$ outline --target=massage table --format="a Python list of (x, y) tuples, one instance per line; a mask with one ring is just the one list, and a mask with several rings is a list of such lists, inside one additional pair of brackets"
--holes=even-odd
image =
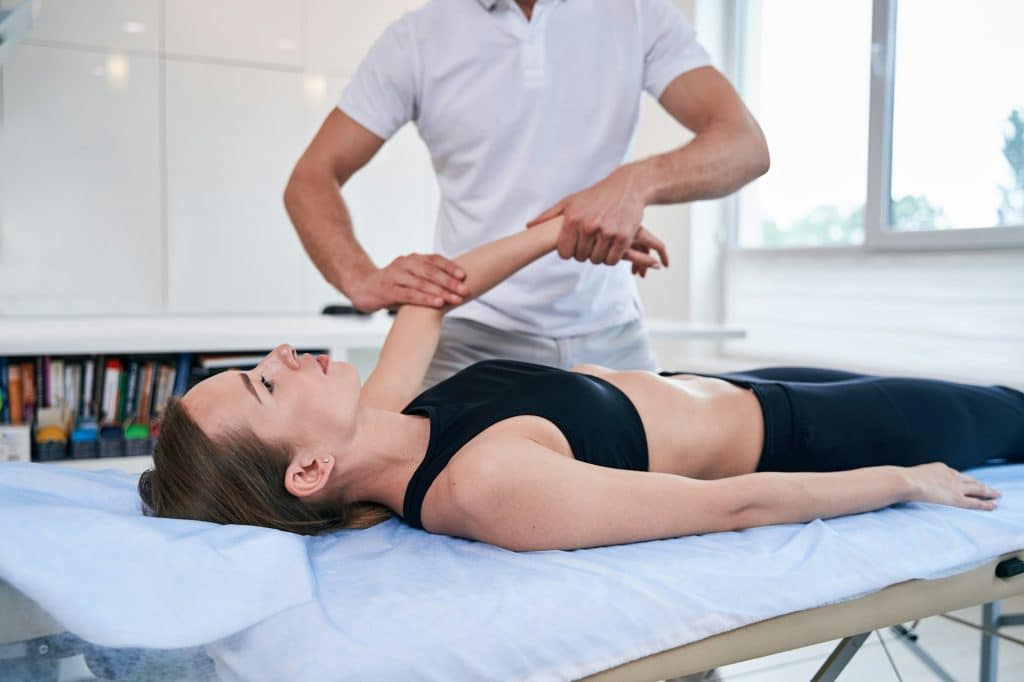
[(118, 472), (87, 472), (34, 464), (0, 465), (0, 666), (35, 663), (44, 680), (47, 660), (81, 653), (108, 678), (157, 677), (156, 670), (178, 679), (388, 679), (400, 676), (431, 679), (644, 680), (664, 679), (842, 637), (814, 680), (834, 680), (871, 630), (985, 603), (988, 632), (982, 636), (982, 681), (994, 682), (998, 627), (1024, 623), (1024, 616), (998, 614), (998, 601), (1024, 592), (1024, 464), (975, 469), (972, 474), (1005, 491), (999, 509), (989, 513), (913, 503), (836, 519), (569, 552), (513, 553), (483, 544), (416, 531), (395, 519), (370, 529), (306, 538), (270, 530), (139, 516), (132, 477)]

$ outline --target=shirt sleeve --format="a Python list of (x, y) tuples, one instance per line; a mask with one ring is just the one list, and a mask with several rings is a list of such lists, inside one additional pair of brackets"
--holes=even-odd
[(686, 20), (680, 9), (670, 0), (640, 0), (645, 54), (644, 71), (644, 89), (657, 100), (666, 88), (677, 76), (687, 71), (711, 64), (708, 52), (697, 40), (697, 33)]
[(417, 86), (417, 51), (414, 34), (409, 17), (404, 17), (389, 25), (370, 49), (359, 65), (352, 79), (342, 92), (337, 105), (342, 111), (376, 135), (386, 140), (405, 124), (416, 118), (418, 97)]

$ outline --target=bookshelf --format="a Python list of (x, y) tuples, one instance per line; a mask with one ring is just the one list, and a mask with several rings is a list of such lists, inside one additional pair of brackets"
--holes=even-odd
[[(243, 352), (264, 353), (285, 341), (301, 349), (322, 349), (335, 359), (353, 362), (365, 379), (388, 332), (392, 318), (383, 312), (368, 316), (278, 315), (274, 316), (216, 315), (5, 317), (0, 317), (0, 357), (43, 356), (110, 355)], [(743, 338), (746, 332), (738, 328), (648, 317), (645, 324), (652, 339), (714, 341)], [(46, 463), (95, 470), (112, 468), (137, 475), (152, 465), (149, 455), (89, 459), (64, 459)]]

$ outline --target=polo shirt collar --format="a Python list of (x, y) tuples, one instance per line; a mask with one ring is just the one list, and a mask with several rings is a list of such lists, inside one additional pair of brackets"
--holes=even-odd
[(485, 10), (490, 11), (494, 9), (494, 7), (502, 0), (478, 0), (479, 3)]

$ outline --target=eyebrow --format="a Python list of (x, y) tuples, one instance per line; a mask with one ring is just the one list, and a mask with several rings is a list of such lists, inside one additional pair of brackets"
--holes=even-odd
[(262, 405), (262, 402), (257, 393), (248, 375), (243, 372), (240, 372), (239, 375), (249, 392), (251, 392), (255, 399)]

